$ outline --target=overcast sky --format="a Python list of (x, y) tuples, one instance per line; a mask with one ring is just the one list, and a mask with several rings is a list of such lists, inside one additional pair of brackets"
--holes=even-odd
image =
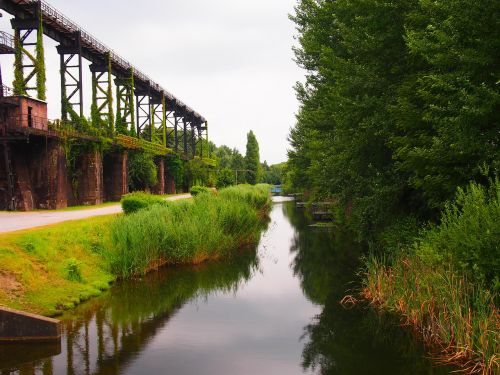
[[(119, 0), (87, 0), (83, 1), (51, 0), (49, 2), (119, 54), (126, 58), (176, 96), (208, 119), (210, 139), (218, 145), (225, 144), (245, 152), (246, 134), (251, 128), (255, 132), (260, 145), (261, 161), (266, 160), (271, 164), (286, 161), (287, 136), (298, 107), (293, 89), (295, 82), (302, 79), (303, 74), (293, 61), (292, 47), (295, 29), (288, 16), (297, 0), (155, 0), (141, 1)], [(49, 117), (60, 118), (59, 59), (53, 42), (46, 38)], [(5, 84), (12, 86), (12, 56), (2, 56), (0, 60)], [(7, 14), (0, 20), (1, 30), (11, 32)], [(90, 95), (90, 74), (86, 69), (85, 87), (86, 97)], [(90, 108), (90, 100), (86, 99), (86, 107)]]

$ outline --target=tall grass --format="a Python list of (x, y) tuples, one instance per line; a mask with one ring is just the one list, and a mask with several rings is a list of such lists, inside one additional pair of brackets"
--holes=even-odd
[(190, 201), (169, 202), (167, 206), (155, 205), (132, 214), (117, 218), (112, 224), (111, 235), (113, 246), (104, 253), (113, 273), (120, 277), (125, 277), (137, 274), (141, 274), (165, 264), (196, 263), (227, 256), (243, 246), (255, 242), (260, 234), (264, 222), (263, 218), (270, 205), (270, 200), (267, 186), (239, 186), (222, 190), (217, 194), (201, 194)]
[(500, 311), (498, 307), (498, 262), (500, 258), (500, 212), (499, 208), (500, 186), (499, 181), (493, 181), (490, 190), (473, 183), (467, 189), (459, 191), (455, 202), (449, 204), (443, 214), (441, 224), (424, 230), (414, 244), (403, 248), (386, 257), (371, 256), (367, 258), (364, 296), (378, 307), (399, 313), (404, 319), (404, 323), (414, 328), (427, 343), (441, 350), (440, 360), (461, 365), (462, 370), (467, 373), (497, 374), (500, 370)]

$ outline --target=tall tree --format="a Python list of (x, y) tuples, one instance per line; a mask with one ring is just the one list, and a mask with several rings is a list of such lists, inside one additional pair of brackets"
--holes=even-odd
[(500, 116), (500, 2), (493, 0), (478, 1), (468, 0), (429, 1), (425, 0), (299, 0), (292, 19), (297, 25), (299, 47), (295, 49), (297, 63), (306, 71), (306, 83), (296, 85), (297, 96), (301, 104), (296, 125), (291, 132), (287, 181), (300, 190), (307, 190), (318, 196), (331, 196), (349, 208), (350, 224), (365, 237), (375, 234), (401, 216), (415, 214), (423, 219), (432, 219), (446, 201), (452, 198), (457, 187), (467, 185), (470, 179), (481, 180), (486, 175), (493, 176), (499, 170)]
[(245, 164), (247, 171), (246, 177), (247, 182), (253, 185), (259, 182), (261, 178), (261, 168), (259, 150), (259, 146), (257, 140), (252, 130), (247, 135), (247, 140), (245, 160)]

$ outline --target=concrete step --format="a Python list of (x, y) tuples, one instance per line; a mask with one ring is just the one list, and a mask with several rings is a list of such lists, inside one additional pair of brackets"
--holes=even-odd
[(0, 306), (0, 343), (5, 342), (42, 342), (59, 341), (61, 337), (61, 326), (59, 320), (53, 319), (38, 315), (15, 310)]

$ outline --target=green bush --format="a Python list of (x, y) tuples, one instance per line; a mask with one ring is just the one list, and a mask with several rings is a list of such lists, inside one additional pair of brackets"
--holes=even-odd
[(146, 208), (150, 207), (154, 205), (167, 205), (167, 203), (162, 197), (143, 192), (135, 192), (126, 195), (122, 197), (121, 202), (122, 208), (125, 214), (130, 214)]
[(157, 184), (157, 168), (153, 156), (145, 152), (134, 152), (129, 155), (128, 167), (129, 185), (131, 191), (144, 190), (148, 188), (151, 188)]
[(422, 238), (417, 245), (417, 253), (421, 259), (430, 264), (449, 263), (455, 267), (464, 271), (470, 277), (476, 280), (500, 287), (500, 181), (494, 180), (489, 189), (472, 182), (466, 189), (459, 189), (455, 201), (447, 204), (442, 216), (440, 225), (432, 227), (425, 231)]
[(234, 174), (232, 170), (228, 168), (224, 168), (219, 171), (217, 175), (216, 186), (219, 190), (220, 189), (234, 185)]
[(83, 278), (81, 272), (81, 262), (73, 258), (71, 258), (66, 261), (65, 267), (65, 276), (67, 280), (77, 282), (82, 282)]
[(211, 191), (206, 187), (204, 186), (200, 186), (196, 185), (192, 187), (191, 186), (190, 193), (192, 196), (196, 196), (203, 193), (207, 193)]
[(228, 256), (242, 246), (256, 241), (265, 222), (261, 214), (269, 205), (270, 200), (267, 188), (243, 186), (223, 190), (218, 194), (200, 194), (192, 200), (186, 200), (170, 203), (166, 206), (154, 205), (130, 215), (120, 217), (112, 224), (111, 233), (113, 246), (103, 252), (110, 265), (112, 272), (119, 277), (125, 277), (146, 272), (153, 267), (163, 264), (189, 263)]

